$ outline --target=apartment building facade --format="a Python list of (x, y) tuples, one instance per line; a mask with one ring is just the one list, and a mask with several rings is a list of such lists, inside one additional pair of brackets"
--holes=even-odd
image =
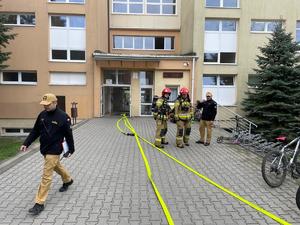
[(283, 9), (281, 0), (273, 0), (272, 4), (266, 0), (207, 0), (201, 1), (185, 0), (28, 0), (2, 0), (1, 13), (8, 15), (7, 25), (13, 27), (13, 32), (19, 34), (6, 49), (12, 52), (11, 59), (6, 63), (10, 66), (2, 71), (0, 77), (0, 134), (6, 134), (27, 132), (41, 108), (38, 103), (42, 95), (47, 92), (54, 92), (59, 98), (59, 105), (69, 114), (72, 101), (77, 103), (79, 119), (117, 115), (124, 112), (131, 116), (144, 116), (151, 115), (151, 103), (153, 95), (158, 95), (165, 86), (170, 87), (172, 91), (170, 102), (174, 101), (181, 87), (189, 87), (193, 102), (202, 98), (207, 90), (212, 91), (217, 102), (239, 112), (241, 100), (245, 97), (244, 93), (248, 88), (247, 82), (254, 80), (255, 57), (259, 52), (257, 47), (265, 44), (277, 21), (283, 20), (288, 32), (292, 32), (296, 40), (300, 41), (300, 3), (295, 0), (287, 0)]

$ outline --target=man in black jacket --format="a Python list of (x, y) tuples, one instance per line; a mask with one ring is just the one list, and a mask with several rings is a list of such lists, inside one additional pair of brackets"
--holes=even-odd
[[(195, 142), (199, 144), (203, 144), (206, 146), (210, 145), (211, 139), (213, 122), (217, 113), (217, 104), (212, 98), (212, 94), (211, 92), (207, 92), (206, 95), (206, 101), (201, 102), (197, 101), (197, 109), (199, 109), (203, 108), (201, 117), (199, 130), (200, 134), (200, 140), (199, 140)], [(204, 141), (205, 135), (205, 129), (207, 129), (206, 136), (206, 142)]]
[(28, 211), (34, 215), (38, 215), (44, 208), (44, 203), (48, 195), (52, 180), (53, 172), (54, 171), (60, 175), (63, 181), (63, 186), (58, 190), (61, 192), (67, 191), (68, 187), (73, 183), (73, 181), (70, 175), (61, 164), (59, 158), (61, 153), (63, 152), (63, 145), (64, 137), (68, 145), (68, 151), (63, 155), (66, 157), (70, 157), (74, 152), (74, 144), (72, 130), (70, 127), (70, 118), (67, 114), (57, 107), (57, 97), (53, 94), (49, 93), (44, 95), (40, 104), (43, 105), (45, 110), (39, 114), (32, 130), (20, 148), (21, 151), (26, 151), (28, 147), (33, 142), (39, 137), (40, 145), (40, 151), (44, 158), (44, 166), (42, 179), (37, 193), (35, 199), (35, 205)]

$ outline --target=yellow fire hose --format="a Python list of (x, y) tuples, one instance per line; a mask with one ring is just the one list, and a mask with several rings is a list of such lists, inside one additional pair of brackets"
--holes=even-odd
[[(273, 214), (260, 207), (249, 201), (243, 198), (237, 194), (229, 190), (196, 171), (187, 165), (182, 162), (161, 149), (157, 147), (152, 143), (137, 134), (135, 130), (130, 123), (126, 115), (123, 115), (121, 119), (118, 120), (116, 125), (120, 132), (126, 135), (135, 136), (136, 141), (140, 150), (142, 157), (144, 161), (148, 177), (153, 187), (156, 194), (161, 205), (167, 220), (170, 225), (174, 223), (169, 212), (167, 207), (158, 190), (152, 178), (151, 168), (145, 155), (142, 147), (140, 143), (139, 139), (150, 145), (180, 165), (196, 175), (211, 184), (244, 203), (267, 216), (277, 222), (284, 225), (288, 225), (291, 224)], [(124, 124), (132, 133), (126, 133), (120, 128), (119, 124), (122, 119)]]

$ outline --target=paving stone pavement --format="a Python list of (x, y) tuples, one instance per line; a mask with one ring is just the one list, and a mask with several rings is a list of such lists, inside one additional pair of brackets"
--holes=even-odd
[[(115, 125), (118, 118), (110, 118), (92, 119), (74, 131), (76, 153), (69, 159), (63, 159), (63, 163), (70, 172), (74, 179), (74, 183), (67, 192), (61, 194), (58, 190), (61, 185), (60, 177), (55, 175), (44, 210), (37, 218), (28, 214), (28, 209), (32, 207), (42, 172), (43, 160), (40, 154), (36, 153), (14, 166), (0, 175), (0, 225), (30, 224), (57, 225), (85, 224), (132, 225), (164, 225), (168, 224), (147, 176), (143, 161), (136, 143), (134, 137), (122, 135), (117, 129)], [(193, 125), (190, 146), (183, 149), (176, 149), (175, 144), (176, 126), (170, 123), (167, 136), (169, 143), (165, 150), (203, 175), (292, 224), (300, 224), (300, 212), (295, 205), (295, 196), (298, 186), (294, 180), (288, 178), (281, 187), (274, 189), (267, 186), (261, 177), (261, 157), (237, 146), (213, 143), (207, 147), (195, 143), (199, 136), (197, 123)], [(148, 158), (156, 184), (169, 209), (175, 224), (189, 225), (240, 224), (279, 224), (270, 218), (232, 197), (188, 171), (150, 146), (142, 142), (145, 153)], [(154, 119), (149, 118), (131, 118), (131, 123), (139, 134), (149, 140), (154, 141), (155, 125)], [(214, 141), (220, 131), (214, 129)]]

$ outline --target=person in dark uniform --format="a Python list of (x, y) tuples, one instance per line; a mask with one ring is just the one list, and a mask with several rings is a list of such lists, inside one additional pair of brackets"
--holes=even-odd
[[(212, 93), (207, 91), (206, 96), (206, 101), (201, 102), (197, 101), (196, 109), (202, 109), (203, 107), (200, 123), (199, 129), (200, 135), (200, 140), (199, 140), (195, 142), (199, 144), (203, 144), (206, 146), (210, 145), (212, 132), (213, 123), (215, 119), (215, 117), (217, 113), (217, 104), (212, 98)], [(205, 129), (206, 131), (206, 141), (204, 141), (205, 137)]]
[(40, 146), (40, 151), (44, 158), (44, 165), (42, 179), (35, 198), (35, 205), (28, 211), (34, 215), (38, 215), (44, 208), (44, 204), (48, 195), (52, 180), (53, 170), (61, 176), (63, 183), (62, 187), (58, 190), (61, 192), (67, 191), (68, 187), (74, 182), (70, 175), (60, 163), (60, 155), (63, 151), (63, 145), (64, 137), (68, 146), (68, 152), (64, 153), (64, 157), (70, 157), (74, 152), (74, 143), (72, 131), (70, 127), (70, 117), (63, 111), (57, 107), (57, 99), (54, 94), (48, 93), (43, 96), (40, 104), (43, 105), (45, 110), (39, 114), (32, 130), (20, 148), (21, 151), (26, 151), (32, 142), (34, 142), (39, 136)]

